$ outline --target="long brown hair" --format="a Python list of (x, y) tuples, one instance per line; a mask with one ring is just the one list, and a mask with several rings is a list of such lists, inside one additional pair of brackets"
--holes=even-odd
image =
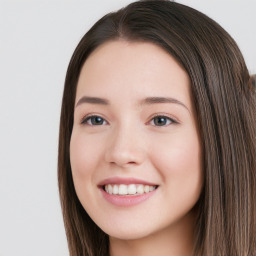
[(61, 113), (59, 139), (58, 176), (60, 197), (70, 254), (72, 256), (84, 256), (109, 255), (109, 238), (90, 218), (80, 203), (75, 192), (71, 171), (69, 155), (69, 147), (73, 124), (73, 115), (77, 81), (82, 67), (90, 53), (100, 45), (110, 40), (145, 41), (153, 43), (161, 47), (181, 64), (190, 77), (192, 94), (196, 110), (202, 145), (204, 181), (203, 191), (197, 204), (199, 211), (195, 233), (195, 246), (194, 255), (209, 256), (249, 256), (256, 255), (256, 146), (256, 102), (252, 84), (245, 62), (237, 45), (227, 32), (207, 16), (189, 7), (173, 2), (161, 0), (149, 1), (145, 0), (133, 3), (116, 12), (108, 14), (102, 18), (87, 32), (78, 45), (71, 59), (66, 76)]

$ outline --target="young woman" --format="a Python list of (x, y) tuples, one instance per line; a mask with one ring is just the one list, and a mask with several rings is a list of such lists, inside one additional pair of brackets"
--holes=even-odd
[(60, 125), (58, 173), (60, 196), (69, 248), (71, 256), (93, 255), (125, 255), (226, 256), (252, 256), (256, 254), (256, 220), (255, 216), (256, 168), (255, 154), (256, 150), (255, 90), (243, 58), (234, 40), (215, 22), (196, 10), (174, 2), (157, 0), (135, 2), (116, 12), (108, 14), (98, 21), (81, 40), (72, 57), (67, 72), (64, 91)]

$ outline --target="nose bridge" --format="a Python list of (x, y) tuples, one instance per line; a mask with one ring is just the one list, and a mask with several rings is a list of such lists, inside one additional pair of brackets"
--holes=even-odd
[(134, 125), (131, 121), (125, 119), (125, 121), (116, 126), (111, 132), (109, 140), (109, 146), (106, 152), (106, 160), (109, 162), (114, 163), (120, 166), (128, 165), (133, 164), (139, 164), (143, 162), (145, 154), (143, 137), (140, 130), (138, 126)]

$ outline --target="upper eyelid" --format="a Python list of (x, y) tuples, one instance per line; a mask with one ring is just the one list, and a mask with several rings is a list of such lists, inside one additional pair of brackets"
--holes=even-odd
[(176, 120), (178, 119), (174, 117), (169, 114), (165, 113), (157, 113), (159, 114), (155, 114), (151, 116), (147, 122), (148, 123), (154, 119), (156, 117), (164, 117), (170, 119), (172, 122), (177, 124), (181, 122), (178, 120)]
[(101, 116), (103, 115), (95, 114), (88, 114), (84, 116), (83, 116), (80, 121), (80, 124), (84, 124), (85, 122), (86, 121), (93, 117), (100, 117), (101, 118), (108, 123), (110, 123), (106, 120), (107, 119)]

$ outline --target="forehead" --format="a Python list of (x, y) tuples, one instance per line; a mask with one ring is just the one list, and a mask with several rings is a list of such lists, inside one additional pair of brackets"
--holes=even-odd
[(144, 42), (130, 42), (119, 40), (105, 43), (97, 48), (87, 59), (82, 68), (78, 82), (77, 91), (77, 98), (85, 95), (89, 96), (106, 97), (110, 99), (135, 100), (145, 97), (163, 96), (174, 97), (190, 105), (190, 81), (186, 72), (173, 57), (160, 47), (152, 43)]

